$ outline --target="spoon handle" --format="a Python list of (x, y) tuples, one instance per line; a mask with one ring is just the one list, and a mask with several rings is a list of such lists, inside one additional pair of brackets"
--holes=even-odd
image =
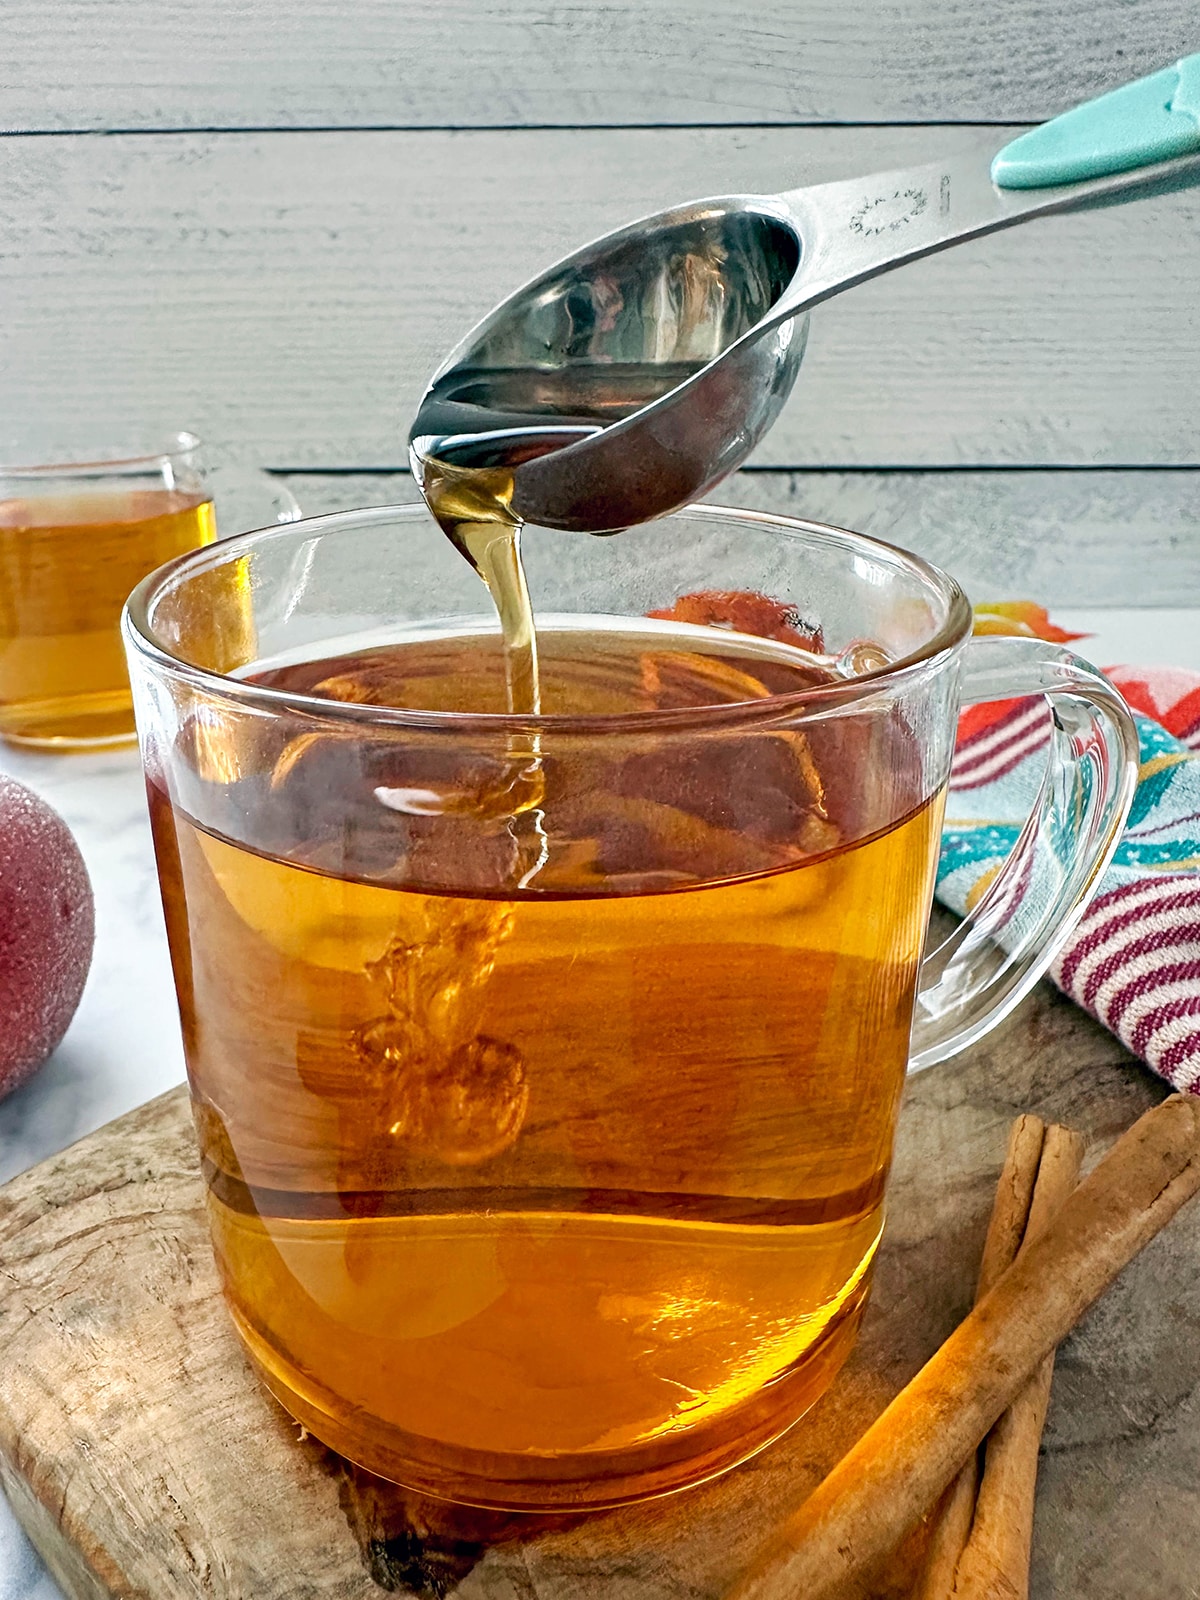
[(1095, 178), (1200, 151), (1200, 56), (1200, 52), (1181, 59), (1174, 65), (1083, 104), (1016, 138), (997, 154), (991, 165), (992, 180), (1003, 189), (1033, 189)]
[(799, 271), (763, 325), (779, 323), (873, 276), (967, 240), (1053, 212), (1097, 207), (1200, 184), (1200, 54), (1183, 58), (1177, 65), (1094, 100), (1017, 138), (996, 155), (991, 139), (982, 140), (964, 155), (939, 163), (798, 189), (764, 199), (763, 205), (792, 223), (804, 245)]

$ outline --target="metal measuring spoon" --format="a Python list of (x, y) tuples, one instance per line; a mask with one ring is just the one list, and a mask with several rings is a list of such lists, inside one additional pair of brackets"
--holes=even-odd
[(657, 517), (699, 497), (740, 464), (774, 422), (797, 377), (811, 307), (866, 279), (954, 244), (1055, 211), (1096, 207), (1200, 183), (1200, 58), (1199, 54), (1075, 109), (1018, 138), (994, 157), (989, 142), (962, 159), (760, 196), (707, 199), (667, 210), (608, 234), (566, 258), (495, 308), (441, 366), (423, 397), (409, 440), (416, 471), (431, 453), (472, 466), (506, 466), (513, 474), (511, 509), (522, 521), (601, 534)]

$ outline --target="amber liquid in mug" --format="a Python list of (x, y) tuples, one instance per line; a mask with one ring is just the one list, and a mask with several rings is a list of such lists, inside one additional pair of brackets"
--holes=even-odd
[[(350, 762), (339, 739), (292, 730), (251, 752), (202, 744), (200, 778), (232, 785), (229, 834), (199, 826), (152, 787), (151, 800), (219, 1262), (237, 1324), (272, 1390), (324, 1442), (375, 1471), (447, 1498), (504, 1506), (614, 1503), (695, 1480), (741, 1459), (792, 1423), (821, 1392), (851, 1344), (875, 1248), (938, 838), (940, 797), (924, 801), (914, 769), (911, 803), (892, 827), (864, 833), (861, 791), (886, 751), (861, 748), (844, 726), (819, 745), (799, 733), (748, 730), (708, 744), (617, 740), (577, 756), (561, 746), (501, 759), (391, 743)], [(738, 702), (812, 684), (817, 669), (803, 651), (673, 624), (597, 622), (538, 631), (543, 711), (617, 712)], [(342, 700), (438, 709), (503, 710), (511, 694), (512, 667), (494, 634), (414, 640), (256, 675), (275, 686)], [(513, 827), (514, 793), (538, 829)]]
[(212, 502), (205, 497), (171, 490), (97, 489), (0, 500), (0, 734), (13, 741), (46, 746), (82, 746), (131, 739), (134, 733), (132, 703), (119, 628), (121, 610), (130, 591), (148, 573), (166, 561), (216, 537)]

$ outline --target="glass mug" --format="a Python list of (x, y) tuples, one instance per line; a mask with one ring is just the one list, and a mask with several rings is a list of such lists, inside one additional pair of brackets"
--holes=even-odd
[[(740, 1461), (791, 1426), (825, 1389), (853, 1343), (883, 1222), (884, 1189), (905, 1068), (941, 1060), (997, 1022), (1042, 974), (1111, 854), (1132, 793), (1137, 743), (1125, 705), (1097, 672), (1056, 645), (971, 635), (971, 611), (955, 582), (915, 557), (846, 531), (750, 512), (699, 506), (607, 541), (532, 529), (524, 542), (541, 648), (542, 715), (507, 716), (503, 658), (489, 596), (419, 506), (348, 512), (245, 535), (179, 559), (138, 586), (125, 627), (216, 1256), (236, 1327), (267, 1386), (318, 1439), (374, 1472), (447, 1500), (514, 1509), (612, 1505), (694, 1483)], [(1004, 871), (943, 948), (921, 961), (959, 705), (1041, 693), (1054, 709), (1050, 763), (1037, 807)]]
[[(52, 749), (86, 749), (129, 743), (135, 736), (132, 704), (120, 634), (120, 616), (127, 594), (142, 577), (176, 555), (211, 542), (218, 535), (212, 486), (196, 435), (179, 432), (158, 450), (89, 452), (89, 459), (33, 466), (0, 466), (0, 735), (14, 743)], [(222, 524), (247, 527), (272, 514), (289, 521), (300, 513), (288, 492), (259, 474), (221, 468)], [(228, 518), (224, 503), (230, 491), (244, 498), (239, 518)]]

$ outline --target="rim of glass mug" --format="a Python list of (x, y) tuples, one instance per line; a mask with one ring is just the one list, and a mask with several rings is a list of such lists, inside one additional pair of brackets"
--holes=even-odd
[(77, 458), (47, 460), (34, 463), (10, 463), (0, 460), (0, 479), (31, 479), (119, 475), (123, 472), (135, 475), (168, 468), (202, 450), (204, 442), (191, 430), (181, 430), (165, 436), (161, 448), (132, 449), (124, 445), (105, 446), (91, 443)]
[(340, 527), (364, 528), (396, 521), (419, 521), (429, 518), (424, 503), (418, 502), (331, 513), (236, 534), (181, 556), (148, 574), (130, 594), (122, 623), (128, 645), (162, 669), (195, 686), (268, 709), (290, 707), (332, 720), (384, 726), (490, 732), (538, 730), (559, 733), (631, 732), (716, 726), (730, 721), (759, 723), (794, 714), (801, 708), (828, 710), (880, 692), (940, 663), (964, 645), (970, 637), (973, 615), (965, 593), (952, 577), (915, 554), (872, 537), (827, 524), (777, 514), (709, 504), (690, 505), (668, 520), (693, 519), (718, 523), (728, 518), (785, 534), (818, 534), (846, 550), (920, 581), (941, 605), (941, 619), (922, 646), (883, 665), (834, 682), (754, 700), (639, 712), (579, 715), (555, 713), (534, 715), (491, 712), (434, 711), (346, 702), (263, 686), (191, 663), (165, 646), (154, 632), (153, 606), (172, 584), (236, 558), (239, 554), (275, 539), (336, 533)]

